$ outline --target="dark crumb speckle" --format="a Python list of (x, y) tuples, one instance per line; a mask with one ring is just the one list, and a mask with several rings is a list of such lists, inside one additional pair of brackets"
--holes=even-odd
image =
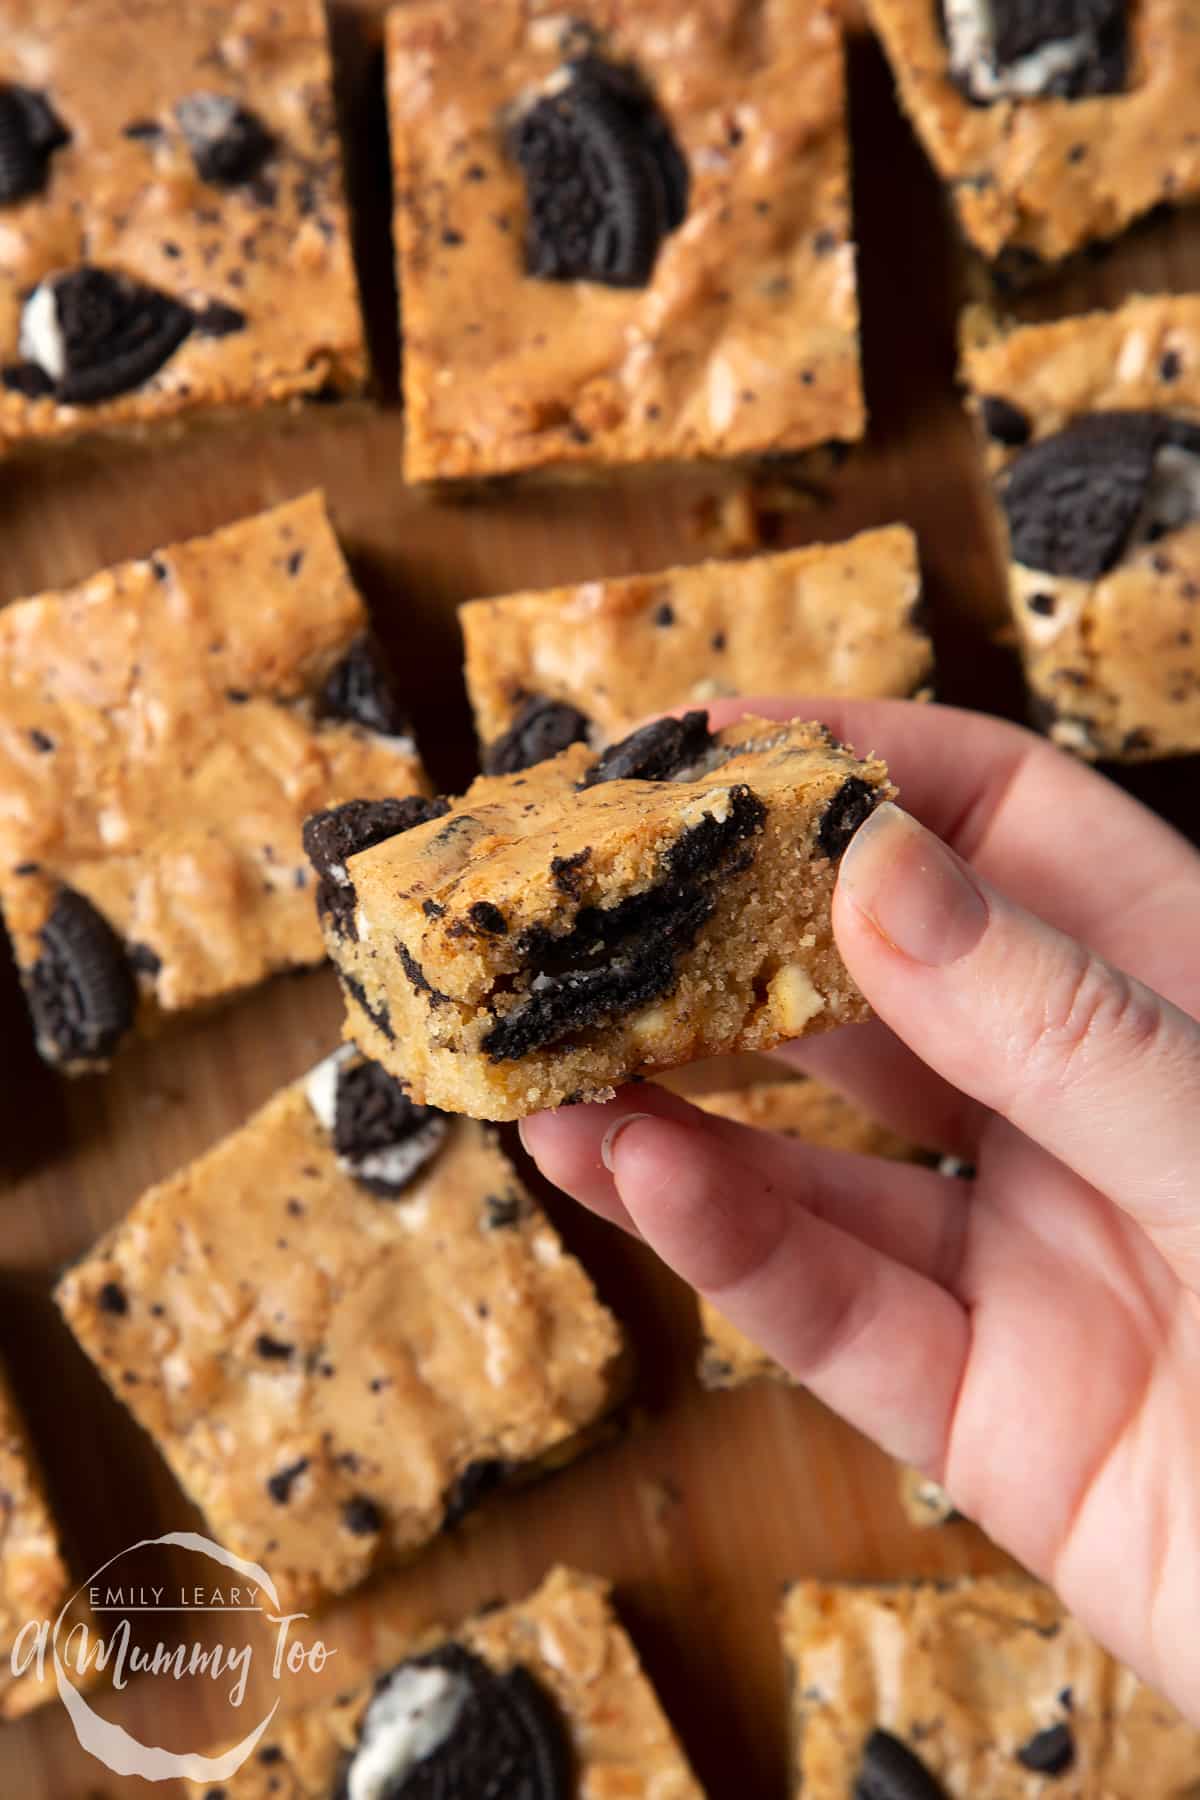
[(257, 1355), (267, 1360), (290, 1361), (295, 1346), (273, 1338), (267, 1334), (260, 1334), (255, 1340), (255, 1350)]
[(276, 1745), (268, 1745), (260, 1749), (258, 1753), (258, 1760), (261, 1764), (268, 1765), (277, 1764), (283, 1760), (283, 1750)]
[(384, 1520), (381, 1510), (371, 1499), (363, 1495), (356, 1495), (345, 1503), (342, 1515), (344, 1525), (349, 1532), (357, 1536), (372, 1536), (382, 1532)]
[(457, 247), (462, 245), (464, 241), (463, 234), (452, 228), (447, 228), (442, 233), (441, 242), (447, 247)]
[(829, 254), (837, 247), (838, 239), (836, 233), (827, 228), (823, 228), (814, 234), (812, 245), (814, 253), (819, 256), (825, 256)]
[(502, 936), (507, 934), (508, 928), (507, 920), (500, 908), (488, 901), (477, 901), (469, 908), (469, 919), (475, 930), (490, 936)]
[(652, 619), (656, 626), (664, 628), (672, 626), (675, 622), (675, 613), (669, 602), (664, 602), (657, 607)]
[(714, 652), (722, 652), (726, 649), (727, 641), (726, 634), (722, 631), (718, 631), (711, 639), (711, 647)]
[(425, 915), (432, 918), (444, 917), (445, 907), (428, 897), (422, 903), (422, 910)]
[(116, 1281), (109, 1281), (102, 1286), (97, 1295), (97, 1305), (100, 1311), (113, 1316), (126, 1316), (129, 1310), (128, 1298), (123, 1288)]
[(273, 1501), (281, 1505), (287, 1504), (290, 1499), (293, 1486), (309, 1467), (309, 1458), (301, 1458), (296, 1462), (278, 1471), (267, 1480), (266, 1486), (268, 1494)]
[(55, 742), (49, 735), (37, 728), (31, 728), (28, 734), (34, 749), (43, 755), (53, 752), (55, 748)]
[(298, 574), (305, 560), (305, 552), (303, 548), (299, 548), (292, 551), (286, 559), (286, 568), (288, 575), (293, 577)]
[(551, 860), (550, 871), (553, 882), (560, 891), (571, 897), (577, 897), (582, 883), (582, 872), (591, 856), (591, 846), (585, 846), (571, 857), (555, 857)]
[(225, 697), (231, 704), (240, 705), (248, 703), (251, 697), (249, 691), (241, 688), (227, 688)]
[(514, 1190), (508, 1190), (502, 1194), (489, 1194), (484, 1199), (484, 1223), (487, 1230), (509, 1229), (519, 1223), (523, 1210), (521, 1196)]
[(132, 120), (122, 127), (122, 134), (125, 138), (135, 141), (153, 142), (163, 136), (163, 129), (155, 120)]
[(1054, 595), (1046, 592), (1037, 592), (1029, 596), (1028, 606), (1031, 611), (1043, 616), (1051, 616), (1056, 610), (1056, 599)]
[(1165, 382), (1172, 382), (1176, 380), (1182, 371), (1182, 359), (1178, 351), (1171, 349), (1162, 354), (1159, 365), (1159, 377)]

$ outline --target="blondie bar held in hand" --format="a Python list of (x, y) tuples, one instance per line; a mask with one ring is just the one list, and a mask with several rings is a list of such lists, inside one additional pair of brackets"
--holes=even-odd
[(304, 1608), (358, 1584), (378, 1565), (410, 1555), (499, 1486), (559, 1466), (595, 1440), (602, 1419), (624, 1395), (628, 1374), (620, 1330), (524, 1188), (486, 1127), (415, 1106), (391, 1078), (347, 1047), (279, 1094), (238, 1132), (150, 1193), (60, 1284), (58, 1302), (79, 1341), (158, 1446), (223, 1543), (268, 1568), (284, 1602)]
[(365, 608), (351, 580), (318, 493), (103, 573), (74, 588), (16, 603), (0, 612), (0, 900), (44, 1057), (70, 1072), (103, 1066), (129, 1032), (230, 995), (278, 970), (317, 963), (323, 955), (300, 828), (308, 812), (342, 798), (423, 787), (424, 776), (409, 730), (370, 639)]
[(654, 713), (727, 695), (769, 693), (909, 697), (931, 678), (932, 646), (920, 620), (921, 592), (915, 538), (903, 525), (863, 533), (845, 543), (813, 546), (729, 562), (720, 561), (472, 602), (459, 610), (466, 651), (466, 677), (487, 772), (510, 773), (579, 740), (601, 745)]
[(214, 411), (254, 411), (319, 393), (360, 389), (366, 361), (343, 189), (325, 18), (320, 0), (240, 0), (234, 9), (179, 0), (87, 0), (0, 0), (0, 453), (96, 430), (132, 432)]
[(1136, 761), (1200, 751), (1200, 295), (1136, 298), (1117, 310), (1004, 332), (979, 308), (964, 320), (962, 365), (993, 477), (1008, 551), (1010, 600), (1036, 708), (1052, 739), (1084, 757)]
[[(505, 1800), (609, 1800), (703, 1800), (699, 1788), (629, 1639), (613, 1613), (604, 1581), (559, 1567), (529, 1597), (469, 1619), (450, 1636), (429, 1636), (398, 1662), (353, 1692), (273, 1722), (252, 1759), (220, 1788), (227, 1800), (270, 1800), (281, 1792), (295, 1800), (378, 1800), (382, 1796), (503, 1796)], [(194, 1800), (212, 1800), (211, 1789), (193, 1786)]]
[(829, 910), (840, 856), (863, 818), (894, 791), (879, 760), (860, 761), (821, 725), (746, 719), (711, 735), (704, 712), (651, 723), (598, 755), (580, 743), (520, 774), (480, 778), (454, 806), (419, 801), (335, 809), (308, 822), (305, 838), (322, 881), (319, 896), (328, 942), (347, 995), (349, 1036), (406, 1084), (414, 1099), (478, 1117), (504, 1119), (604, 1093), (633, 1076), (725, 1051), (757, 1049), (867, 1015), (833, 941)]
[(794, 451), (863, 434), (841, 21), (831, 0), (584, 1), (550, 9), (536, 0), (407, 0), (388, 14), (388, 77), (399, 287), (403, 302), (406, 474), (413, 480), (482, 476), (536, 467), (691, 459)]
[(783, 1646), (791, 1671), (796, 1800), (855, 1795), (868, 1800), (1037, 1800), (1054, 1793), (1080, 1800), (1181, 1800), (1200, 1783), (1200, 1734), (1175, 1709), (1102, 1650), (1046, 1588), (1020, 1578), (986, 1578), (873, 1587), (802, 1581), (788, 1592), (781, 1615)]

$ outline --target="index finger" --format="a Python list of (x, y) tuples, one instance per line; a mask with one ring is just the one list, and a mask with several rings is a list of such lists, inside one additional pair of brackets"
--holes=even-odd
[(1104, 777), (1029, 730), (987, 715), (927, 703), (804, 696), (721, 699), (707, 708), (714, 729), (749, 713), (774, 719), (817, 718), (860, 752), (883, 756), (900, 790), (901, 804), (1014, 899), (1192, 1012), (1200, 1011), (1200, 957), (1190, 969), (1183, 963), (1181, 930), (1200, 904), (1200, 858), (1183, 837)]

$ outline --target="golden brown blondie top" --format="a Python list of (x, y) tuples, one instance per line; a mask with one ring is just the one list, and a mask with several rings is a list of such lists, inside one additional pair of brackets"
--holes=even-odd
[(324, 11), (314, 0), (0, 0), (0, 106), (4, 107), (6, 156), (0, 190), (0, 449), (101, 428), (124, 429), (214, 408), (257, 407), (328, 388), (358, 388), (366, 368), (343, 188)]
[(335, 799), (419, 787), (424, 777), (406, 724), (376, 667), (363, 608), (318, 493), (254, 517), (99, 574), (74, 588), (15, 603), (0, 612), (0, 901), (30, 995), (43, 1053), (68, 1066), (101, 1063), (131, 1024), (219, 998), (283, 968), (317, 962), (322, 952), (300, 827), (307, 813)]
[[(388, 15), (389, 97), (395, 167), (397, 253), (404, 314), (407, 475), (415, 479), (470, 476), (549, 464), (677, 459), (793, 450), (863, 432), (840, 19), (824, 0), (584, 0), (568, 12), (543, 0), (419, 0)], [(602, 172), (594, 182), (584, 166), (592, 156)]]
[(414, 1108), (395, 1082), (351, 1052), (342, 1052), (278, 1095), (240, 1130), (154, 1190), (62, 1281), (58, 1299), (74, 1333), (156, 1443), (223, 1543), (269, 1571), (283, 1599), (303, 1607), (354, 1586), (379, 1564), (413, 1552), (507, 1478), (569, 1458), (582, 1434), (620, 1399), (624, 1372), (621, 1332), (485, 1127)]
[[(332, 1800), (348, 1781), (350, 1795), (383, 1791), (368, 1784), (368, 1774), (380, 1783), (419, 1769), (448, 1794), (523, 1793), (565, 1800), (702, 1800), (701, 1792), (629, 1639), (612, 1610), (607, 1584), (596, 1577), (559, 1567), (528, 1598), (469, 1619), (449, 1637), (427, 1638), (408, 1661), (382, 1672), (374, 1685), (283, 1720), (268, 1733), (258, 1754), (223, 1789), (229, 1800)], [(502, 1791), (487, 1785), (498, 1777), (502, 1746), (511, 1758)]]
[(655, 712), (733, 694), (908, 696), (929, 678), (932, 646), (919, 621), (920, 584), (915, 539), (905, 526), (894, 526), (863, 533), (844, 543), (815, 545), (731, 562), (718, 561), (472, 602), (459, 610), (466, 651), (466, 676), (487, 768), (512, 767), (533, 722), (552, 707), (574, 714), (568, 729), (601, 743)]

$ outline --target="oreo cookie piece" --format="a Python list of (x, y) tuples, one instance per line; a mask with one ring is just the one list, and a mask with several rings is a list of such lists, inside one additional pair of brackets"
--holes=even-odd
[(1021, 565), (1047, 573), (1089, 581), (1098, 579), (1118, 562), (1132, 534), (1150, 486), (1157, 453), (1164, 442), (1168, 422), (1157, 414), (1131, 411), (1091, 413), (1023, 450), (1010, 465), (1000, 487), (1000, 500), (1008, 522), (1012, 559)]
[(588, 741), (590, 723), (586, 716), (573, 706), (538, 695), (531, 695), (523, 702), (507, 731), (491, 743), (483, 752), (482, 767), (487, 775), (505, 775), (519, 772), (556, 755), (574, 743)]
[(985, 105), (1004, 98), (1025, 99), (1046, 96), (1073, 99), (1124, 91), (1128, 77), (1127, 0), (942, 0), (942, 25), (949, 49), (952, 78), (972, 104)]
[(817, 843), (822, 853), (831, 860), (839, 860), (856, 832), (875, 808), (881, 797), (874, 788), (857, 776), (850, 776), (839, 788), (828, 805), (818, 827)]
[(389, 1199), (399, 1196), (440, 1150), (448, 1133), (448, 1119), (435, 1108), (416, 1105), (400, 1083), (374, 1062), (350, 1058), (338, 1059), (333, 1101), (332, 1133), (340, 1167), (372, 1193)]
[(229, 95), (211, 92), (197, 92), (182, 99), (175, 107), (176, 116), (200, 179), (215, 186), (230, 187), (246, 182), (255, 175), (273, 148), (273, 138), (258, 116)]
[(394, 694), (386, 661), (377, 643), (365, 632), (353, 644), (325, 681), (318, 699), (318, 711), (321, 716), (350, 722), (383, 736), (407, 739), (411, 733), (410, 723)]
[(449, 811), (448, 801), (414, 795), (378, 800), (353, 800), (309, 816), (302, 829), (302, 846), (320, 880), (317, 898), (318, 906), (342, 935), (354, 936), (355, 894), (345, 866), (349, 858), (390, 838)]
[(618, 287), (643, 287), (649, 282), (662, 240), (681, 224), (686, 214), (690, 181), (687, 161), (646, 83), (633, 68), (615, 64), (590, 51), (565, 64), (565, 82), (540, 97), (519, 116), (509, 134), (509, 149), (524, 174), (529, 208), (525, 263), (530, 276), (551, 280), (591, 280)]
[(1030, 1771), (1055, 1777), (1065, 1774), (1074, 1764), (1075, 1750), (1073, 1735), (1069, 1723), (1062, 1722), (1039, 1731), (1016, 1751), (1017, 1762)]
[(983, 424), (988, 436), (1007, 447), (1018, 448), (1028, 443), (1032, 435), (1032, 423), (1028, 415), (1021, 409), (1001, 396), (995, 395), (984, 395), (980, 402), (980, 411)]
[(689, 711), (681, 718), (662, 718), (651, 722), (605, 750), (579, 785), (584, 788), (615, 780), (667, 781), (680, 778), (707, 756), (715, 741), (708, 728), (708, 716), (703, 710)]
[(339, 1783), (338, 1800), (369, 1794), (384, 1800), (454, 1800), (493, 1795), (504, 1800), (568, 1800), (572, 1790), (572, 1761), (566, 1728), (556, 1703), (522, 1665), (500, 1673), (465, 1648), (452, 1643), (401, 1664), (380, 1680), (363, 1718), (358, 1746)]
[(949, 1800), (946, 1791), (911, 1748), (888, 1731), (876, 1727), (867, 1739), (853, 1792), (853, 1800)]
[(0, 205), (10, 205), (41, 191), (46, 182), (52, 152), (70, 142), (70, 134), (41, 92), (11, 83), (0, 83)]
[(132, 278), (89, 264), (41, 281), (25, 301), (20, 320), (19, 349), (24, 362), (4, 372), (7, 386), (29, 387), (21, 371), (37, 370), (34, 380), (62, 404), (92, 405), (139, 387), (161, 368), (192, 330), (195, 318), (191, 309), (161, 291)]
[(137, 1000), (136, 982), (123, 943), (108, 921), (81, 893), (65, 885), (59, 891), (52, 910), (41, 932), (41, 953), (24, 978), (40, 1052), (49, 1061), (63, 1065), (105, 1062), (134, 1022)]

